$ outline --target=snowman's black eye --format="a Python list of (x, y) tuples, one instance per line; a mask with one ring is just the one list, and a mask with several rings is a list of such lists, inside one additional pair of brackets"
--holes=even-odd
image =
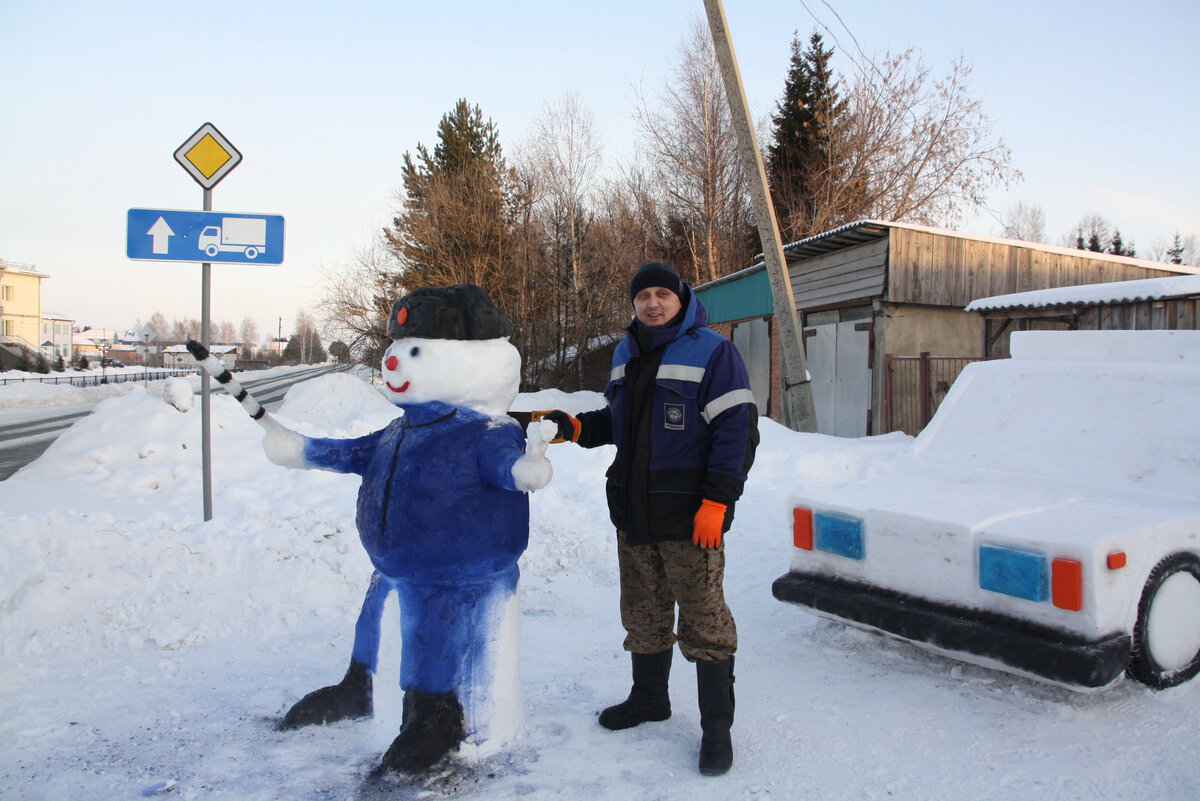
[(417, 346), (413, 346), (410, 351), (410, 356), (414, 357), (418, 356), (420, 352), (420, 348)]

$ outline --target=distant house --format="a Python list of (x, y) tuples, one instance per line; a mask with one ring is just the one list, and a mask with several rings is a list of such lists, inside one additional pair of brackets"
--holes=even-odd
[[(920, 226), (869, 220), (854, 223), (784, 246), (786, 261), (801, 325), (819, 432), (842, 436), (860, 436), (900, 429), (915, 434), (936, 404), (966, 362), (986, 356), (978, 315), (964, 310), (972, 301), (1003, 294), (1060, 287), (1200, 274), (1200, 269), (1027, 242), (974, 235)], [(733, 339), (745, 356), (760, 411), (780, 421), (781, 370), (777, 329), (766, 267), (761, 263), (696, 288), (714, 328)]]
[[(198, 368), (198, 364), (184, 345), (171, 345), (162, 350), (164, 368), (174, 368), (187, 369)], [(238, 345), (210, 345), (209, 350), (211, 354), (217, 357), (227, 369), (234, 369), (238, 350)]]
[(96, 343), (84, 333), (81, 332), (72, 334), (72, 347), (73, 351), (77, 357), (86, 357), (89, 361), (95, 358), (100, 358), (100, 349)]
[(41, 346), (41, 282), (50, 277), (36, 270), (35, 266), (0, 259), (0, 363), (7, 367), (15, 367), (23, 360), (35, 359), (43, 354)]
[(72, 337), (73, 348), (77, 356), (85, 356), (91, 361), (101, 358), (109, 349), (116, 338), (116, 331), (109, 329), (100, 329), (90, 328), (83, 331), (74, 333)]
[(73, 342), (73, 328), (74, 320), (64, 315), (50, 312), (43, 312), (41, 319), (41, 328), (40, 345), (43, 353), (50, 361), (56, 361), (61, 357), (66, 363), (74, 359)]

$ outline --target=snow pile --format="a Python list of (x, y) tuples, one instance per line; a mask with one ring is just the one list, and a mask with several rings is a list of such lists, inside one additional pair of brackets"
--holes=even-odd
[[(35, 462), (0, 484), (0, 782), (1, 797), (90, 801), (161, 793), (184, 799), (286, 799), (466, 796), (493, 799), (654, 797), (692, 801), (809, 797), (1026, 799), (1030, 797), (1195, 798), (1200, 784), (1193, 748), (1200, 735), (1200, 692), (1194, 684), (1157, 694), (1129, 681), (1099, 696), (1083, 696), (941, 658), (817, 618), (771, 598), (770, 582), (786, 570), (791, 538), (789, 496), (854, 485), (897, 464), (913, 441), (902, 435), (852, 440), (797, 434), (763, 420), (763, 443), (728, 543), (727, 593), (740, 633), (734, 769), (718, 780), (695, 773), (699, 729), (691, 667), (678, 657), (672, 678), (673, 718), (615, 734), (597, 726), (594, 713), (628, 693), (630, 671), (617, 609), (615, 544), (604, 500), (604, 478), (613, 450), (552, 445), (553, 482), (533, 495), (530, 546), (522, 560), (524, 726), (509, 748), (411, 791), (405, 786), (374, 792), (366, 778), (398, 729), (395, 689), (379, 687), (377, 718), (291, 732), (275, 731), (278, 716), (304, 693), (340, 678), (348, 663), (353, 625), (371, 569), (352, 522), (358, 477), (277, 468), (261, 454), (262, 431), (228, 395), (213, 396), (214, 520), (202, 523), (199, 408), (182, 412), (141, 389), (131, 388), (68, 430)], [(383, 425), (397, 410), (365, 382), (332, 374), (293, 388), (278, 416), (310, 435), (355, 436)], [(520, 395), (516, 407), (583, 410), (603, 403), (597, 394)], [(396, 675), (385, 648), (379, 675)]]
[(34, 407), (61, 406), (75, 406), (87, 404), (108, 397), (116, 397), (124, 394), (137, 385), (132, 383), (110, 384), (86, 388), (76, 387), (66, 383), (53, 383), (29, 380), (9, 383), (0, 386), (0, 411)]
[(194, 404), (194, 393), (191, 382), (178, 377), (173, 377), (166, 380), (163, 387), (163, 399), (182, 412), (190, 410)]

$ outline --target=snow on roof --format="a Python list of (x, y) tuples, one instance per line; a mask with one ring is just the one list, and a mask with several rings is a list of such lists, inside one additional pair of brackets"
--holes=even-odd
[(1194, 296), (1200, 296), (1200, 275), (1178, 276), (1060, 287), (988, 297), (973, 301), (965, 307), (966, 311), (973, 312), (993, 310), (1036, 309), (1067, 306), (1080, 306), (1160, 300)]
[(88, 329), (85, 331), (73, 334), (73, 343), (80, 344), (96, 343), (100, 341), (114, 341), (116, 338), (116, 331), (109, 329)]

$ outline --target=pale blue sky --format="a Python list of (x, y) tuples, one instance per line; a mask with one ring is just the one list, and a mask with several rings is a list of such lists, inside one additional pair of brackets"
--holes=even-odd
[[(498, 124), (506, 150), (527, 135), (542, 104), (573, 90), (593, 112), (611, 160), (630, 151), (632, 83), (657, 91), (693, 19), (703, 19), (702, 0), (527, 1), (418, 3), (351, 0), (335, 3), (212, 0), (186, 3), (0, 0), (0, 256), (48, 272), (43, 305), (93, 327), (128, 327), (159, 309), (169, 318), (200, 316), (200, 268), (197, 264), (133, 262), (124, 257), (128, 208), (200, 209), (201, 191), (171, 154), (203, 122), (213, 122), (243, 154), (244, 160), (213, 192), (218, 211), (282, 214), (288, 223), (283, 266), (213, 266), (213, 320), (257, 319), (264, 334), (273, 333), (280, 317), (288, 334), (298, 308), (311, 308), (322, 296), (322, 270), (349, 262), (391, 218), (403, 152), (436, 142), (436, 123), (463, 96)], [(1200, 6), (1195, 0), (1003, 3), (756, 0), (726, 0), (726, 9), (751, 106), (760, 118), (771, 110), (783, 87), (793, 30), (806, 37), (820, 19), (842, 72), (850, 72), (849, 54), (917, 48), (939, 75), (962, 53), (973, 66), (972, 88), (1008, 145), (1026, 181), (990, 199), (996, 217), (1020, 199), (1043, 206), (1053, 243), (1089, 211), (1106, 215), (1143, 253), (1175, 232), (1200, 234), (1200, 162), (1191, 145), (1197, 138)], [(984, 214), (965, 227), (978, 233), (999, 234), (997, 219)]]

